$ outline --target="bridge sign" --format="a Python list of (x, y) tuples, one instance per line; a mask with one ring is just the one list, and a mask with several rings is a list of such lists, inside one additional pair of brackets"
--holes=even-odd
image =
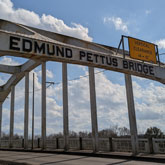
[(150, 43), (140, 40), (134, 38), (128, 37), (129, 45), (130, 57), (135, 59), (144, 60), (142, 61), (152, 62), (156, 64), (156, 60), (155, 45), (151, 43)]

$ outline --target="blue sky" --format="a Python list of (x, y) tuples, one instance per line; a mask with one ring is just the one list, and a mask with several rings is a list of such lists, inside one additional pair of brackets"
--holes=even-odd
[[(137, 0), (85, 0), (82, 1), (78, 0), (27, 0), (0, 0), (0, 18), (55, 32), (73, 36), (82, 39), (110, 46), (117, 47), (120, 41), (121, 35), (127, 35), (158, 44), (160, 53), (165, 52), (165, 26), (164, 17), (165, 13), (164, 8), (165, 4), (165, 0)], [(129, 128), (127, 108), (125, 93), (124, 75), (119, 73), (106, 71), (96, 75), (96, 84), (97, 104), (99, 129), (109, 128), (115, 126)], [(164, 131), (165, 103), (165, 88), (162, 84), (142, 78), (133, 77), (133, 82), (138, 129), (139, 133), (145, 132), (146, 128), (153, 126), (157, 126)], [(90, 121), (89, 90), (88, 77), (79, 80), (69, 81), (69, 118), (70, 130), (79, 131), (90, 131), (91, 128)], [(61, 83), (47, 88), (47, 133), (62, 132), (62, 94)], [(24, 106), (23, 102), (24, 95), (22, 91), (24, 91), (24, 78), (16, 87), (17, 89), (16, 94), (17, 96), (15, 110), (15, 133), (23, 134), (23, 116)], [(36, 76), (36, 103), (35, 107), (36, 123), (35, 128), (36, 134), (40, 134), (40, 108), (41, 68), (40, 66), (30, 73), (30, 91), (32, 91), (32, 73), (35, 72)], [(51, 62), (47, 62), (47, 81), (61, 82), (61, 63)], [(71, 80), (88, 74), (88, 68), (75, 65), (68, 65), (68, 79)], [(4, 109), (3, 114), (3, 131), (8, 133), (9, 125), (9, 109), (10, 95), (3, 105)], [(0, 63), (14, 65), (18, 65), (26, 60), (6, 56), (8, 57), (0, 57)], [(4, 74), (0, 74), (0, 85), (4, 84), (10, 76)], [(165, 56), (161, 56), (161, 61), (165, 63)], [(31, 101), (30, 103), (30, 116), (31, 114)], [(95, 68), (95, 72), (101, 71)], [(31, 124), (29, 124), (29, 131), (31, 128)]]
[[(42, 0), (28, 0), (27, 2), (18, 0), (13, 1), (15, 8), (23, 8), (30, 11), (33, 11), (41, 16), (45, 13), (47, 15), (51, 15), (58, 19), (62, 20), (70, 27), (72, 22), (83, 25), (89, 29), (89, 34), (93, 39), (94, 42), (96, 42), (117, 47), (119, 41), (122, 34), (130, 35), (145, 40), (152, 42), (159, 40), (165, 37), (164, 31), (165, 25), (163, 21), (164, 9), (164, 0), (155, 1), (157, 0), (144, 0), (146, 1), (141, 0), (137, 1), (133, 0), (110, 0), (112, 1), (106, 0), (101, 1), (95, 0), (89, 0), (91, 1), (86, 0), (82, 1), (78, 0), (72, 0), (68, 1), (64, 0), (50, 0), (46, 1)], [(115, 26), (113, 25), (112, 21), (108, 21), (104, 23), (104, 18), (113, 18), (111, 17), (117, 18), (121, 18), (122, 23), (126, 25), (128, 29), (128, 33), (120, 29), (116, 30)]]

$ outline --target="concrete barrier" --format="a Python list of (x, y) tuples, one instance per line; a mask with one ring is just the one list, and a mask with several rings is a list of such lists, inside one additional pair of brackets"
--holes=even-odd
[(152, 141), (153, 143), (153, 147), (154, 153), (165, 153), (165, 139), (157, 139), (153, 138)]
[[(125, 152), (131, 152), (132, 150), (131, 139), (129, 138), (99, 138), (99, 151), (106, 151)], [(144, 139), (139, 139), (139, 149), (138, 147), (139, 152), (144, 153), (165, 153), (165, 139), (154, 139), (156, 138), (151, 139), (143, 138)], [(81, 138), (69, 138), (69, 149), (82, 150), (93, 150), (93, 147), (92, 138), (83, 138), (79, 137)], [(58, 149), (64, 149), (64, 139), (62, 138), (56, 138), (52, 140), (47, 139), (46, 142), (46, 144), (47, 150)], [(17, 140), (12, 140), (13, 146), (12, 148), (24, 148), (24, 139), (19, 139)], [(42, 139), (38, 138), (40, 139), (35, 139), (33, 144), (34, 148), (34, 149), (39, 148), (41, 148), (42, 140)], [(1, 140), (1, 144), (0, 148), (9, 148), (9, 140)], [(30, 140), (28, 140), (28, 148), (30, 149), (32, 145), (32, 141)]]

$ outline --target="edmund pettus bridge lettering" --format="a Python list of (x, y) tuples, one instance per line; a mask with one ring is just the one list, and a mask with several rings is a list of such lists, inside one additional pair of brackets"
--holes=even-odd
[[(48, 42), (34, 41), (30, 39), (13, 36), (10, 36), (9, 43), (9, 49), (11, 50), (18, 51), (26, 53), (29, 53), (42, 55), (55, 56), (60, 58), (73, 59), (74, 59), (75, 56), (79, 56), (78, 60), (81, 61), (85, 61), (91, 63), (102, 64), (100, 65), (110, 66), (114, 68), (118, 68), (119, 66), (119, 62), (118, 58), (110, 56), (102, 55), (103, 54), (98, 54), (86, 51), (79, 50), (79, 52), (75, 54), (73, 48), (65, 47), (54, 44)], [(154, 70), (152, 65), (143, 64), (136, 62), (131, 61), (124, 59), (122, 59), (122, 68), (128, 70), (133, 71), (147, 75), (155, 76), (154, 75)]]

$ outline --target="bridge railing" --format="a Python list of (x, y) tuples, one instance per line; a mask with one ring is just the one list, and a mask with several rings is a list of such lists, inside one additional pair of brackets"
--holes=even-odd
[(153, 147), (154, 153), (165, 153), (165, 139), (157, 139), (153, 138), (152, 141), (153, 143)]
[[(99, 138), (99, 151), (106, 151), (125, 152), (131, 152), (132, 150), (131, 139), (129, 138)], [(154, 138), (150, 140), (146, 138), (141, 139), (140, 137), (139, 142), (139, 152), (144, 153), (165, 153), (165, 139), (156, 139)], [(92, 138), (83, 138), (79, 137), (81, 138), (69, 138), (69, 149), (80, 150), (92, 150), (93, 148)], [(47, 139), (46, 142), (47, 150), (62, 149), (64, 148), (64, 139), (62, 138), (56, 138), (52, 140)], [(0, 143), (0, 148), (22, 148), (23, 150), (24, 146), (24, 139), (20, 139), (16, 140), (13, 140), (12, 143), (12, 147), (10, 145), (10, 141), (8, 140), (1, 140)], [(33, 147), (34, 149), (39, 148), (41, 148), (42, 140), (43, 139), (35, 139), (33, 143)], [(28, 144), (29, 149), (31, 149), (32, 145), (32, 141), (30, 140), (29, 139)]]

